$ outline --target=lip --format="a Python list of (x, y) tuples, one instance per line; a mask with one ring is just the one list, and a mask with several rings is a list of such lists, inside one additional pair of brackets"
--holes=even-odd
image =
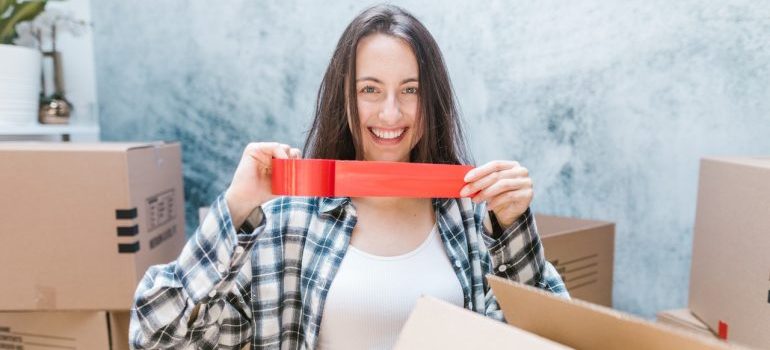
[(401, 142), (405, 137), (410, 128), (409, 127), (397, 128), (383, 128), (377, 127), (377, 129), (387, 131), (395, 131), (399, 130), (404, 129), (403, 133), (399, 137), (392, 139), (384, 139), (379, 137), (373, 132), (372, 127), (367, 127), (367, 129), (374, 142), (381, 145), (395, 145)]

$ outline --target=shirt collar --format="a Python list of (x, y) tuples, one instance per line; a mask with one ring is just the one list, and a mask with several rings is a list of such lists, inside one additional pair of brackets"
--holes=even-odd
[[(342, 207), (344, 208), (347, 204), (351, 203), (350, 197), (321, 197), (319, 203), (319, 211), (322, 213), (326, 213), (334, 211)], [(434, 208), (440, 208), (447, 209), (455, 201), (450, 198), (434, 198), (432, 201)]]
[(448, 209), (455, 201), (453, 198), (434, 198), (432, 201), (435, 209), (436, 208)]
[(326, 213), (337, 210), (341, 207), (345, 206), (347, 204), (351, 201), (349, 197), (321, 197), (319, 204), (319, 211), (322, 213)]

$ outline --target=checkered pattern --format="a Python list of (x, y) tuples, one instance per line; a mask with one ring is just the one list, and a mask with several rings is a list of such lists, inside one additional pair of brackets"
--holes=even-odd
[[(174, 348), (195, 349), (239, 349), (248, 343), (252, 349), (312, 349), (316, 345), (326, 295), (349, 244), (350, 236), (357, 219), (355, 208), (349, 198), (281, 197), (263, 205), (264, 219), (253, 232), (237, 232), (233, 226), (224, 196), (220, 195), (213, 204), (210, 212), (175, 262), (151, 267), (146, 273), (136, 292), (130, 328), (131, 348), (136, 349)], [(463, 290), (466, 308), (499, 320), (504, 318), (484, 276), (489, 273), (543, 288), (568, 298), (568, 293), (558, 273), (544, 258), (542, 246), (529, 210), (497, 239), (491, 238), (482, 223), (486, 208), (466, 199), (434, 199), (433, 204), (442, 241)]]

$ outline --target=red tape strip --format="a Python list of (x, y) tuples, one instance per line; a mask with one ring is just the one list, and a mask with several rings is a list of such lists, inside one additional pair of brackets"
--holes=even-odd
[(460, 191), (465, 184), (464, 175), (474, 167), (463, 165), (456, 165), (368, 161), (349, 161), (318, 159), (272, 159), (272, 193), (276, 195), (337, 197), (345, 196), (352, 197), (378, 196), (383, 197), (442, 198), (458, 198)]
[(718, 322), (718, 336), (720, 339), (727, 340), (728, 336), (728, 324), (720, 320)]

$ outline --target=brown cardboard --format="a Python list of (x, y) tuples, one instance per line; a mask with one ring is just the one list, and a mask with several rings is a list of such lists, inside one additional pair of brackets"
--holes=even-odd
[(117, 319), (128, 319), (128, 312), (109, 313), (102, 311), (76, 312), (0, 312), (0, 349), (37, 350), (66, 349), (95, 349), (128, 350), (128, 323), (113, 321)]
[(711, 336), (707, 337), (654, 323), (595, 304), (579, 300), (566, 300), (543, 290), (490, 275), (488, 279), (508, 324), (498, 322), (475, 313), (434, 298), (426, 297), (421, 298), (404, 326), (394, 349), (399, 350), (434, 349), (495, 349), (502, 348), (541, 349), (672, 349), (739, 349), (740, 347), (723, 342)]
[(473, 312), (432, 297), (424, 297), (417, 300), (416, 305), (402, 329), (394, 349), (399, 350), (450, 349), (493, 349), (500, 348), (502, 344), (507, 348), (554, 350), (571, 349), (562, 345), (525, 331), (505, 324)]
[(0, 143), (0, 250), (0, 280), (4, 282), (0, 292), (0, 310), (126, 310), (130, 308), (137, 283), (149, 265), (172, 261), (185, 244), (183, 197), (180, 144), (116, 143), (83, 144), (79, 143)]
[(120, 312), (109, 312), (110, 322), (110, 337), (112, 346), (111, 350), (129, 350), (129, 336), (130, 316), (130, 312), (126, 311), (122, 311)]
[(543, 243), (546, 259), (552, 263), (562, 277), (572, 298), (579, 299), (610, 307), (612, 306), (614, 239), (615, 227), (613, 223), (564, 217), (537, 214), (536, 219), (537, 228)]
[(565, 300), (548, 292), (495, 276), (489, 274), (488, 279), (508, 324), (567, 346), (579, 349), (683, 349), (721, 349), (732, 348), (728, 344), (718, 340), (663, 326), (602, 306), (579, 300)]
[(688, 331), (711, 337), (717, 337), (703, 322), (693, 315), (689, 309), (676, 309), (674, 310), (666, 310), (662, 311), (657, 314), (657, 322), (664, 325), (675, 327)]
[(706, 158), (701, 161), (693, 247), (689, 300), (689, 309), (715, 332), (719, 331), (719, 320), (727, 323), (727, 341), (770, 349), (770, 158), (748, 157), (732, 157), (728, 158)]

